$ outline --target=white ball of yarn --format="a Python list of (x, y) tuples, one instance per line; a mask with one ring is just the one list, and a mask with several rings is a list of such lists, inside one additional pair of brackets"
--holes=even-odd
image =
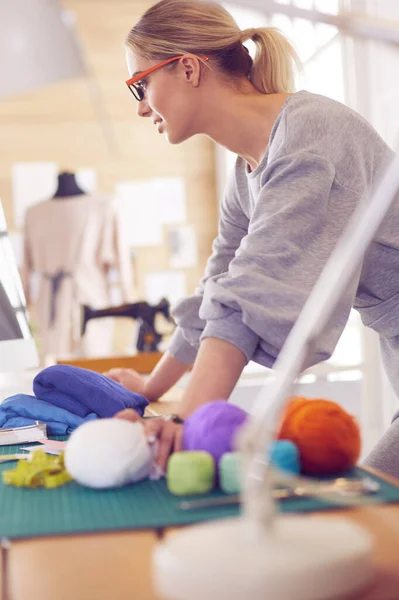
[(83, 424), (74, 431), (67, 443), (65, 451), (65, 466), (72, 477), (81, 484), (94, 488), (109, 488), (118, 487), (144, 479), (149, 475), (154, 459), (153, 449), (149, 445), (145, 437), (143, 425), (139, 422), (132, 422), (121, 419), (101, 419)]

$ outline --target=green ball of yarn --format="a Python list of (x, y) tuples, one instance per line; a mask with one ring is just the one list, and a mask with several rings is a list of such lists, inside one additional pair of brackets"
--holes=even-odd
[(186, 451), (175, 453), (169, 458), (166, 477), (167, 481), (167, 487), (172, 494), (180, 496), (183, 495), (204, 494), (210, 492), (213, 488), (215, 484), (215, 465), (213, 457), (208, 453), (204, 451)]

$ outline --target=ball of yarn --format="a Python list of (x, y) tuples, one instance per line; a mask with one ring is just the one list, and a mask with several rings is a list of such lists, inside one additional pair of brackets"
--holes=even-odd
[(361, 440), (359, 427), (355, 419), (338, 404), (332, 401), (321, 399), (294, 398), (288, 407), (282, 421), (277, 438), (291, 440), (299, 449), (302, 472), (313, 475), (333, 475), (341, 473), (355, 465), (359, 457), (361, 448)]
[[(237, 494), (241, 492), (242, 474), (242, 470), (244, 462), (242, 452), (227, 452), (220, 458), (218, 478), (220, 488), (226, 493), (231, 494)], [(300, 471), (299, 452), (297, 447), (291, 442), (287, 440), (276, 440), (271, 444), (270, 449), (269, 456), (271, 464), (276, 468), (297, 475)]]
[(241, 473), (243, 461), (241, 452), (227, 452), (220, 458), (218, 478), (220, 487), (226, 494), (239, 494), (241, 490)]
[(194, 451), (184, 452), (173, 453), (168, 460), (167, 471), (167, 486), (170, 492), (176, 495), (183, 495), (204, 494), (209, 492), (213, 489), (215, 480), (215, 464), (213, 458), (209, 453), (202, 451)]
[(299, 451), (296, 445), (292, 441), (284, 439), (277, 440), (272, 443), (270, 449), (270, 461), (273, 466), (281, 470), (294, 474), (299, 474), (301, 469)]
[(65, 466), (72, 477), (83, 485), (94, 488), (108, 488), (119, 487), (148, 477), (154, 459), (153, 452), (146, 440), (142, 423), (118, 419), (100, 419), (82, 425), (73, 432), (66, 446), (65, 453)]
[(223, 454), (235, 450), (235, 438), (240, 427), (245, 423), (248, 418), (248, 414), (243, 410), (237, 406), (224, 401), (215, 401), (206, 404), (200, 407), (185, 421), (183, 429), (183, 450), (202, 450), (207, 452), (212, 455), (217, 465)]

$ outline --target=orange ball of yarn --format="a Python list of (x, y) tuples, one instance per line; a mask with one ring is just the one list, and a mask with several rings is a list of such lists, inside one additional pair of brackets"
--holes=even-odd
[(278, 439), (286, 439), (295, 443), (299, 450), (302, 472), (314, 475), (333, 475), (341, 473), (355, 465), (359, 457), (361, 448), (361, 440), (359, 427), (355, 419), (338, 404), (332, 401), (321, 399), (309, 399), (297, 397), (293, 399), (286, 411), (278, 433)]

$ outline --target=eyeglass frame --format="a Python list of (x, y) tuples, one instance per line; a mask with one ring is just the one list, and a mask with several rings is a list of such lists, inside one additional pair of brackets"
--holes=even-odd
[[(185, 56), (186, 55), (182, 54), (177, 56), (167, 59), (148, 69), (137, 74), (125, 82), (131, 92), (135, 98), (139, 102), (144, 99), (145, 92), (142, 88), (135, 85), (150, 74), (159, 69)], [(205, 61), (209, 60), (208, 56), (200, 55), (196, 57)]]

